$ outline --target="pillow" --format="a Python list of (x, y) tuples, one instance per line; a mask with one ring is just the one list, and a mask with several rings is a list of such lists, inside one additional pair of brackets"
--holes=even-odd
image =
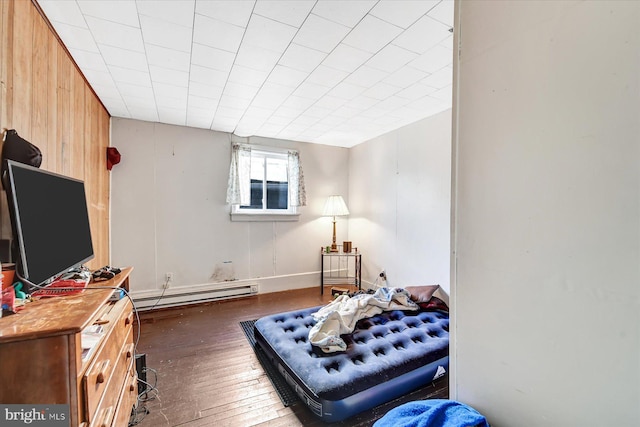
[(434, 294), (440, 287), (439, 285), (426, 285), (422, 286), (408, 286), (403, 288), (409, 292), (411, 300), (417, 303), (427, 302), (431, 299)]

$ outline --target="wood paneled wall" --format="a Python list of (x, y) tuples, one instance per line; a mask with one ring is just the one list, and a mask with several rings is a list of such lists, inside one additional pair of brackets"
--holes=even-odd
[[(16, 129), (17, 133), (40, 148), (43, 154), (43, 162), (40, 168), (85, 180), (95, 257), (87, 266), (93, 269), (109, 264), (109, 172), (106, 168), (106, 148), (109, 144), (110, 116), (84, 79), (65, 49), (49, 26), (35, 2), (28, 0), (0, 0), (0, 128)], [(2, 210), (2, 238), (10, 238), (10, 228), (6, 205)], [(2, 194), (3, 205), (6, 196)]]

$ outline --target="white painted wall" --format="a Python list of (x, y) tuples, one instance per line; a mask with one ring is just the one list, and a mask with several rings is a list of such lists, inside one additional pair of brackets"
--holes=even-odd
[(439, 284), (449, 292), (450, 257), (451, 127), (451, 109), (351, 148), (349, 167), (349, 238), (363, 253), (363, 281), (373, 283), (382, 269), (386, 270), (389, 286), (403, 286), (425, 284)]
[(459, 1), (455, 27), (460, 36), (461, 56), (454, 75), (458, 90), (454, 94), (455, 209), (454, 228), (456, 257), (452, 290), (454, 306), (452, 398), (468, 403), (486, 415), (493, 426), (640, 426), (640, 105), (640, 3), (635, 1), (525, 2), (485, 2)]
[[(302, 208), (299, 222), (230, 222), (229, 208), (225, 201), (230, 157), (230, 134), (140, 121), (112, 118), (112, 144), (122, 153), (122, 161), (112, 169), (112, 264), (134, 266), (131, 283), (134, 295), (158, 292), (163, 283), (166, 271), (174, 274), (173, 288), (218, 282), (216, 271), (232, 269), (232, 275), (238, 280), (255, 279), (262, 284), (260, 291), (265, 292), (302, 287), (319, 286), (320, 247), (330, 242), (332, 229), (331, 218), (321, 217), (326, 197), (333, 193), (348, 195), (348, 149), (296, 142), (251, 137), (250, 143), (297, 149), (300, 153), (305, 175), (308, 205)], [(347, 223), (339, 225), (338, 239), (347, 239)]]

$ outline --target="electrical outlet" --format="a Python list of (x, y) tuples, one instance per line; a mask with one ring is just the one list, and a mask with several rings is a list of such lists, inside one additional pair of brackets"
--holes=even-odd
[(165, 274), (165, 281), (163, 284), (163, 288), (165, 288), (165, 289), (170, 287), (170, 283), (172, 282), (173, 278), (173, 274), (172, 272), (168, 272), (166, 273)]
[(381, 279), (383, 282), (387, 280), (386, 273), (385, 269), (384, 271), (383, 269), (379, 275)]

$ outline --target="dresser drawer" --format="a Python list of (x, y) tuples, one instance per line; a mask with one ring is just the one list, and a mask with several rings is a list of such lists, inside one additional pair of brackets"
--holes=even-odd
[(95, 411), (95, 415), (90, 420), (90, 425), (98, 427), (110, 427), (118, 412), (118, 404), (123, 390), (129, 387), (129, 377), (134, 369), (134, 344), (131, 342), (127, 342), (122, 349), (111, 378)]
[(137, 400), (138, 392), (137, 386), (138, 380), (135, 372), (135, 368), (132, 366), (127, 375), (121, 394), (116, 412), (111, 425), (113, 427), (118, 427), (127, 426), (131, 416), (132, 407)]
[[(101, 320), (108, 320), (109, 327), (105, 336), (103, 345), (95, 355), (82, 380), (85, 405), (85, 413), (88, 421), (92, 424), (97, 415), (98, 409), (107, 410), (103, 407), (98, 408), (101, 402), (108, 398), (112, 400), (112, 405), (116, 404), (126, 369), (133, 363), (134, 358), (132, 317), (131, 306), (129, 300), (122, 300), (113, 306), (110, 312)], [(118, 388), (114, 392), (113, 388)]]

